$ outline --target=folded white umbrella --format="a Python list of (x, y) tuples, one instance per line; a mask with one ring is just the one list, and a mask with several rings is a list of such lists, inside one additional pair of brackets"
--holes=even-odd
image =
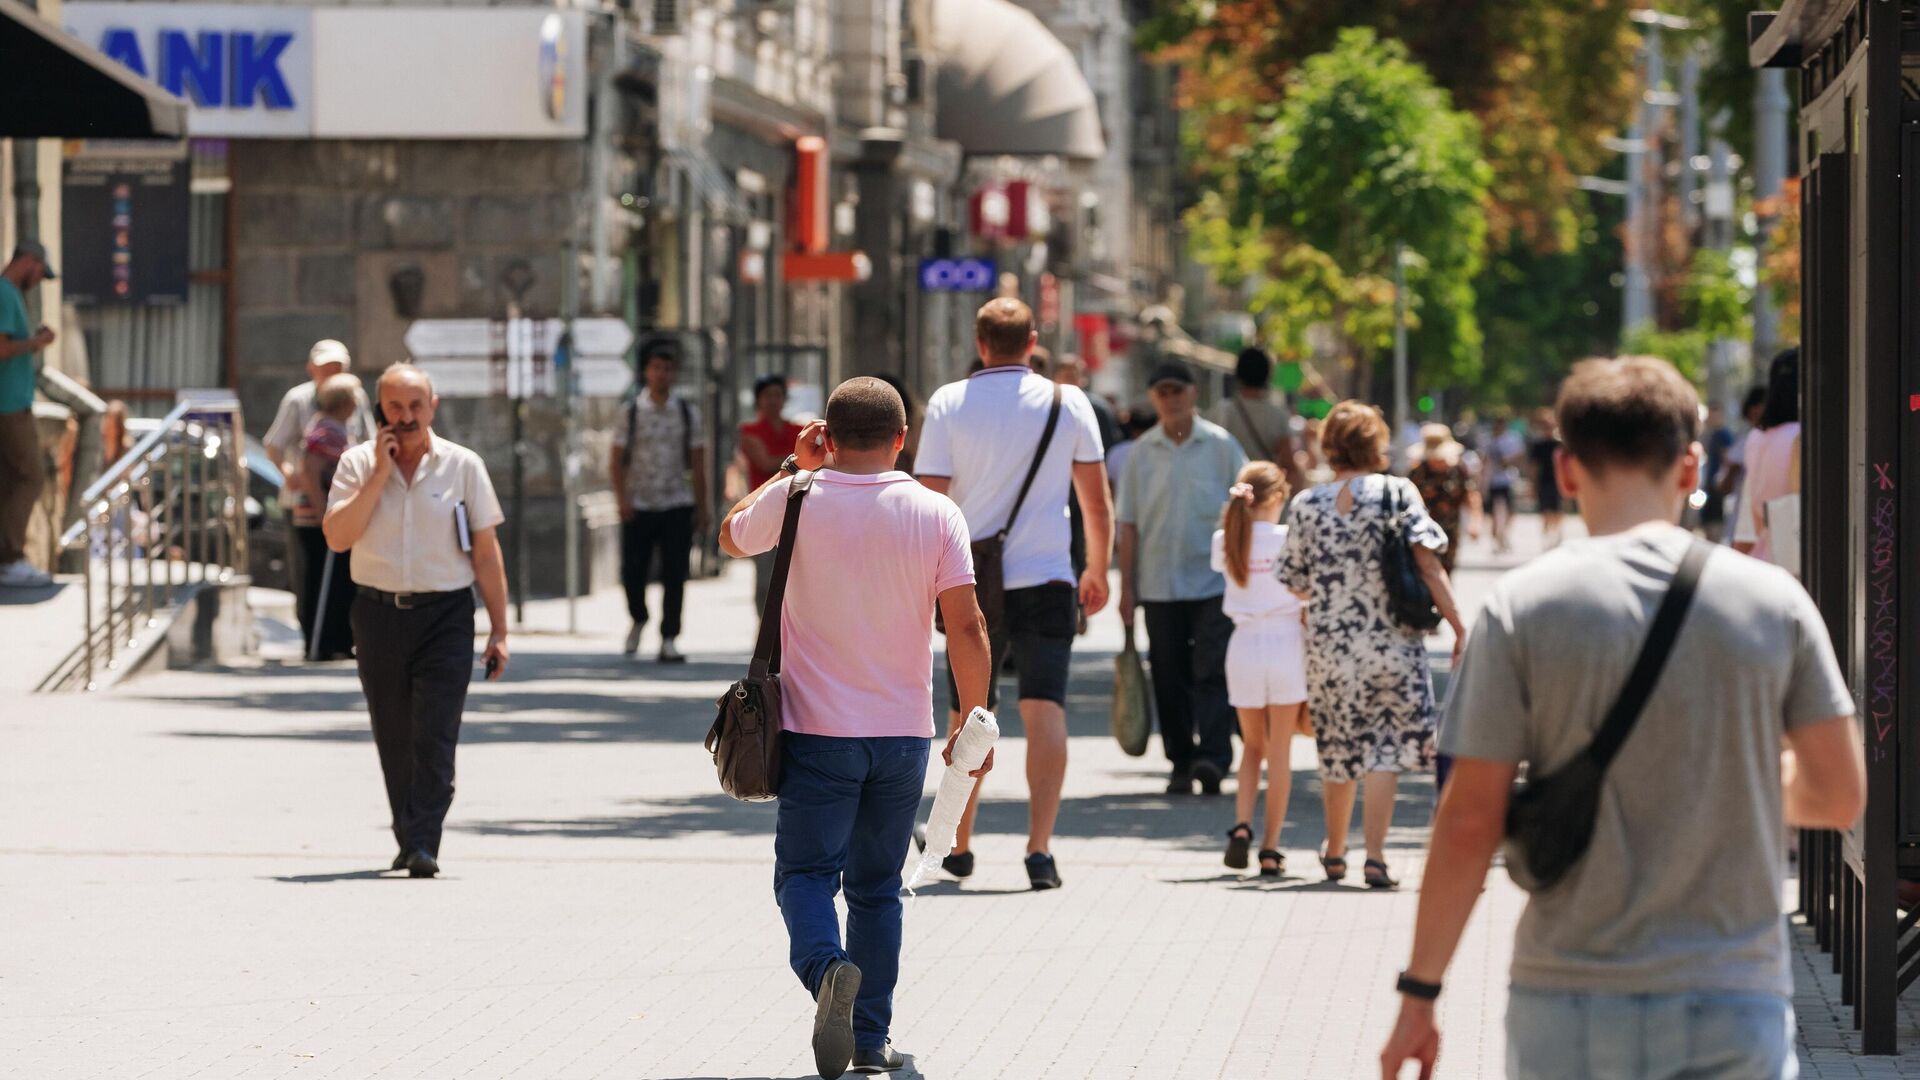
[(995, 716), (982, 708), (975, 708), (969, 715), (954, 746), (952, 764), (945, 768), (925, 829), (927, 844), (919, 863), (904, 886), (911, 891), (931, 877), (954, 846), (958, 827), (976, 782), (970, 773), (980, 768), (997, 740), (999, 729)]

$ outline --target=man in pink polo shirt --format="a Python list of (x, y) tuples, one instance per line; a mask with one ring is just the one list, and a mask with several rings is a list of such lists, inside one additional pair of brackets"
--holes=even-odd
[[(922, 794), (934, 724), (932, 700), (933, 614), (937, 602), (949, 629), (948, 647), (963, 714), (986, 703), (990, 641), (975, 596), (969, 532), (958, 506), (892, 467), (907, 435), (904, 403), (887, 383), (863, 376), (840, 385), (828, 401), (825, 420), (808, 424), (776, 477), (730, 510), (720, 532), (722, 549), (743, 559), (771, 550), (779, 539), (792, 473), (817, 471), (801, 513), (781, 619), (784, 758), (775, 840), (775, 895), (790, 934), (790, 965), (817, 1002), (812, 1047), (821, 1077), (893, 1071), (905, 1063), (888, 1040), (901, 939), (901, 873)], [(843, 948), (834, 895), (844, 888), (849, 909), (847, 947)], [(975, 776), (992, 769), (991, 753)]]

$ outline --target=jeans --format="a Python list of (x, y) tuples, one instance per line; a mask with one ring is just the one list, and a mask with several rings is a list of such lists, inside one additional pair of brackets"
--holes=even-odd
[[(930, 749), (929, 739), (908, 737), (845, 738), (788, 733), (783, 736), (783, 770), (776, 822), (774, 892), (790, 936), (790, 965), (810, 995), (817, 995), (825, 970), (834, 960), (849, 960), (861, 970), (862, 980), (852, 1016), (857, 1049), (876, 1050), (887, 1045), (902, 936), (901, 876), (921, 798)], [(846, 944), (843, 948), (834, 896), (844, 887), (848, 910)]]
[(664, 612), (661, 629), (663, 638), (676, 638), (681, 632), (685, 586), (690, 574), (690, 554), (693, 542), (695, 508), (688, 506), (658, 511), (637, 510), (622, 528), (622, 576), (630, 617), (634, 625), (644, 627), (649, 620), (646, 592), (651, 564), (657, 549)]
[(1224, 613), (1222, 596), (1203, 600), (1143, 602), (1152, 683), (1166, 756), (1174, 768), (1185, 773), (1196, 760), (1210, 760), (1224, 772), (1230, 770), (1233, 754), (1230, 736), (1238, 720), (1229, 703), (1226, 679), (1226, 656), (1234, 625)]
[(1798, 1076), (1794, 1015), (1787, 999), (1767, 994), (1728, 992), (1628, 994), (1535, 990), (1513, 987), (1507, 1013), (1509, 1080), (1793, 1080)]

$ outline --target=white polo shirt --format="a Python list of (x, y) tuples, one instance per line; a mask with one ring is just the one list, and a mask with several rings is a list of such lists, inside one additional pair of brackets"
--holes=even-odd
[[(950, 478), (949, 496), (960, 506), (973, 539), (985, 539), (1005, 528), (1044, 431), (1055, 384), (1022, 364), (993, 366), (937, 390), (927, 405), (914, 469), (918, 475)], [(1095, 412), (1082, 389), (1062, 385), (1060, 418), (1045, 458), (1004, 547), (1002, 566), (1007, 590), (1075, 580), (1071, 563), (1071, 528), (1067, 508), (1074, 464), (1105, 461)]]
[[(470, 532), (496, 527), (505, 519), (485, 466), (475, 452), (429, 432), (429, 447), (409, 484), (397, 464), (391, 469), (368, 527), (352, 548), (351, 573), (354, 583), (393, 593), (443, 592), (469, 588), (475, 581), (471, 555), (460, 547), (455, 508), (464, 504)], [(329, 508), (359, 492), (373, 474), (375, 442), (352, 446), (341, 458), (329, 496)]]

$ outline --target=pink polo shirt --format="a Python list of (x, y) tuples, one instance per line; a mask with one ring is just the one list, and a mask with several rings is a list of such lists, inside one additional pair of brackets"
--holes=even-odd
[[(899, 471), (862, 475), (820, 470), (801, 514), (782, 616), (783, 728), (791, 732), (838, 737), (932, 737), (934, 729), (932, 697), (933, 615), (940, 592), (974, 582), (968, 529), (958, 506)], [(731, 523), (733, 543), (749, 555), (767, 552), (778, 544), (790, 481), (782, 478)]]

